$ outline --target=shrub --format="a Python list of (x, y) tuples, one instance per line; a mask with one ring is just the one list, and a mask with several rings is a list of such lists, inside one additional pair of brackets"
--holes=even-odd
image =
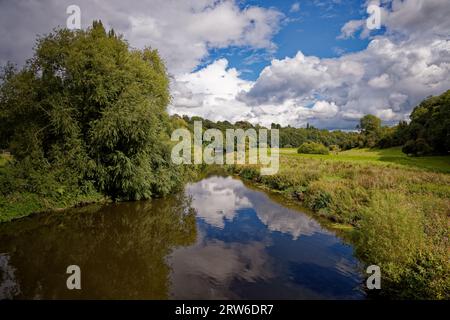
[(298, 153), (309, 154), (321, 154), (328, 155), (329, 151), (327, 147), (320, 143), (312, 142), (305, 142), (299, 147), (297, 151)]
[(245, 179), (252, 180), (257, 180), (260, 176), (258, 168), (254, 167), (245, 167), (240, 171), (239, 175)]
[(369, 205), (362, 209), (362, 219), (359, 226), (358, 241), (359, 254), (367, 261), (372, 264), (381, 264), (391, 262), (403, 264), (412, 261), (416, 251), (420, 249), (424, 243), (423, 218), (422, 216), (405, 197), (391, 193), (379, 191), (373, 195)]
[(331, 195), (326, 191), (322, 190), (315, 185), (312, 185), (307, 189), (306, 194), (306, 205), (311, 209), (316, 212), (317, 212), (322, 209), (327, 209), (331, 203), (332, 199)]
[(415, 155), (419, 156), (426, 155), (432, 153), (432, 149), (428, 144), (425, 139), (420, 138), (416, 140), (408, 140), (404, 146), (403, 145), (402, 151), (403, 153)]
[(449, 266), (446, 250), (446, 245), (436, 245), (426, 232), (429, 222), (425, 217), (423, 210), (419, 205), (406, 196), (384, 192), (376, 192), (373, 196), (369, 206), (362, 210), (362, 217), (355, 235), (357, 254), (365, 263), (379, 265), (383, 271), (383, 295), (406, 299), (437, 299), (448, 298)]
[(330, 147), (329, 147), (331, 152), (336, 153), (336, 154), (341, 151), (340, 147), (337, 145), (330, 145)]
[(402, 148), (402, 152), (406, 154), (413, 154), (415, 150), (415, 141), (413, 140), (408, 140)]

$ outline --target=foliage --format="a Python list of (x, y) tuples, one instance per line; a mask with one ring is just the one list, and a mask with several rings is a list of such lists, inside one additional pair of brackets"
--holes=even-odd
[(379, 131), (381, 127), (381, 119), (373, 115), (369, 114), (361, 118), (360, 121), (359, 127), (363, 133), (369, 134), (370, 133), (375, 133)]
[[(417, 155), (438, 154), (447, 154), (450, 149), (450, 135), (449, 131), (450, 125), (450, 90), (440, 96), (427, 98), (412, 112), (410, 124), (402, 120), (395, 126), (382, 126), (382, 120), (374, 115), (368, 114), (361, 118), (357, 128), (360, 132), (346, 132), (338, 130), (321, 130), (307, 124), (306, 128), (296, 128), (289, 126), (284, 127), (272, 122), (271, 127), (279, 130), (280, 140), (280, 147), (288, 148), (299, 147), (306, 142), (313, 142), (320, 143), (328, 147), (335, 146), (333, 150), (347, 150), (358, 147), (363, 148), (389, 148), (409, 144), (405, 148), (405, 153)], [(246, 129), (251, 128), (258, 129), (263, 127), (244, 121), (239, 121), (234, 124), (227, 121), (214, 122), (197, 116), (193, 117), (175, 115), (171, 117), (184, 122), (186, 127), (192, 129), (194, 120), (202, 121), (204, 129), (215, 128), (223, 132), (227, 129), (234, 129), (239, 128)]]
[(381, 127), (381, 137), (377, 144), (378, 147), (383, 148), (388, 148), (397, 146), (401, 146), (405, 144), (407, 140), (408, 130), (408, 123), (405, 121), (400, 121), (399, 124), (393, 127)]
[(376, 145), (381, 148), (388, 148), (394, 146), (403, 146), (403, 152), (410, 155), (420, 156), (429, 155), (444, 155), (448, 154), (450, 147), (450, 90), (438, 96), (427, 98), (416, 107), (414, 109), (410, 116), (411, 120), (409, 124), (404, 121), (400, 121), (398, 125), (390, 128), (386, 127), (381, 127), (381, 137)]
[(327, 147), (319, 143), (311, 142), (305, 142), (299, 147), (297, 151), (298, 153), (309, 154), (322, 154), (326, 155), (329, 154), (329, 151)]
[(449, 298), (450, 270), (448, 260), (444, 246), (440, 247), (433, 243), (432, 235), (427, 233), (427, 224), (434, 223), (435, 232), (446, 232), (445, 220), (435, 221), (426, 218), (426, 211), (421, 208), (422, 204), (404, 195), (389, 192), (377, 191), (373, 196), (368, 206), (362, 209), (362, 219), (355, 235), (357, 252), (360, 257), (369, 264), (379, 265), (383, 271), (383, 277), (384, 295), (407, 299), (415, 298), (424, 299), (440, 299)]
[(421, 138), (420, 138), (416, 140), (408, 140), (403, 147), (402, 150), (405, 154), (410, 154), (419, 156), (424, 155), (430, 154), (432, 151), (432, 149), (428, 144), (425, 139)]
[[(273, 123), (271, 127), (279, 130), (279, 143), (280, 147), (297, 147), (297, 148), (305, 142), (313, 141), (314, 142), (321, 143), (326, 146), (336, 145), (341, 149), (345, 150), (359, 146), (358, 143), (358, 132), (346, 132), (338, 130), (333, 131), (325, 130), (326, 129), (321, 130), (308, 125), (307, 128), (297, 128), (289, 126), (283, 128), (281, 125)], [(183, 121), (189, 129), (193, 130), (194, 121), (202, 121), (203, 128), (206, 130), (212, 128), (217, 129), (225, 133), (225, 129), (247, 129), (252, 128), (257, 130), (264, 127), (258, 125), (254, 125), (245, 121), (239, 121), (233, 124), (227, 121), (218, 121), (216, 122), (196, 116), (193, 117), (174, 115), (170, 117), (178, 122), (183, 119)]]
[(437, 154), (447, 154), (450, 150), (450, 89), (448, 91), (439, 96), (429, 98), (425, 100), (413, 110), (410, 117), (411, 121), (408, 132), (408, 141), (404, 148), (404, 152), (416, 155)]
[(361, 130), (361, 138), (363, 142), (362, 146), (371, 148), (376, 146), (379, 140), (380, 140), (382, 127), (381, 126), (381, 119), (373, 115), (369, 114), (360, 119), (360, 123), (357, 127)]
[(0, 130), (1, 144), (10, 150), (16, 159), (14, 172), (33, 167), (40, 169), (38, 181), (45, 181), (57, 170), (56, 185), (44, 183), (37, 185), (27, 170), (20, 173), (33, 192), (39, 193), (46, 188), (70, 185), (80, 188), (88, 181), (100, 191), (115, 199), (140, 199), (167, 194), (175, 187), (179, 186), (183, 168), (176, 167), (171, 164), (168, 131), (170, 123), (165, 109), (169, 101), (168, 80), (165, 67), (156, 50), (146, 49), (139, 51), (130, 49), (126, 41), (112, 31), (107, 33), (100, 22), (95, 22), (89, 30), (72, 31), (61, 29), (38, 39), (34, 55), (22, 70), (18, 71), (8, 64), (3, 74), (0, 90), (0, 120), (2, 124)]

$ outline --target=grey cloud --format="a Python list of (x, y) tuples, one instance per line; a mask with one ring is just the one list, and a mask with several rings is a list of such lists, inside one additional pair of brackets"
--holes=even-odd
[[(77, 2), (82, 11), (83, 28), (94, 19), (101, 19), (107, 27), (113, 27), (125, 36), (133, 47), (151, 46), (158, 48), (174, 76), (171, 87), (174, 99), (169, 109), (172, 113), (199, 115), (215, 120), (245, 120), (267, 124), (275, 122), (300, 126), (308, 122), (321, 127), (352, 128), (361, 115), (372, 113), (392, 122), (406, 117), (414, 106), (428, 95), (438, 94), (448, 89), (450, 77), (450, 6), (447, 0), (428, 0), (382, 1), (384, 7), (382, 21), (386, 28), (386, 34), (372, 38), (366, 50), (330, 59), (307, 56), (300, 52), (293, 57), (273, 61), (262, 72), (255, 82), (242, 80), (237, 70), (229, 68), (225, 59), (215, 61), (205, 68), (195, 72), (190, 71), (207, 57), (209, 49), (237, 46), (266, 50), (269, 54), (276, 48), (270, 39), (277, 32), (282, 15), (275, 10), (250, 6), (240, 10), (234, 1), (195, 0), (177, 1), (172, 0), (124, 1), (92, 1), (82, 0)], [(55, 26), (64, 26), (67, 18), (66, 8), (72, 1), (40, 0), (0, 2), (0, 64), (9, 60), (21, 64), (31, 55), (36, 34), (48, 33)], [(320, 101), (327, 106), (336, 105), (329, 110), (338, 111), (333, 117), (312, 106)], [(350, 36), (365, 24), (359, 23), (347, 24), (346, 35)]]
[[(140, 48), (150, 46), (158, 49), (167, 63), (170, 71), (175, 74), (192, 70), (207, 56), (209, 48), (222, 48), (232, 45), (272, 50), (276, 47), (271, 40), (278, 27), (282, 14), (275, 10), (252, 6), (240, 9), (234, 0), (219, 1), (209, 0), (198, 1), (192, 0), (163, 0), (129, 1), (112, 0), (96, 1), (81, 0), (76, 3), (81, 9), (82, 28), (88, 27), (93, 19), (101, 19), (106, 26), (124, 34), (132, 46)], [(65, 27), (67, 16), (66, 11), (67, 6), (73, 4), (72, 0), (57, 1), (53, 0), (31, 1), (20, 0), (0, 3), (0, 62), (4, 63), (9, 60), (22, 65), (27, 58), (31, 56), (36, 35), (48, 33), (55, 27)]]
[[(450, 48), (448, 19), (441, 13), (450, 11), (450, 6), (443, 1), (432, 0), (428, 3), (417, 0), (408, 0), (400, 4), (396, 1), (393, 2), (393, 11), (385, 14), (387, 29), (386, 35), (374, 37), (365, 50), (331, 59), (304, 56), (300, 51), (295, 57), (274, 61), (264, 69), (249, 91), (242, 91), (237, 98), (252, 106), (267, 104), (279, 109), (277, 117), (295, 125), (301, 125), (307, 118), (309, 123), (316, 123), (323, 127), (340, 127), (348, 123), (355, 123), (360, 116), (369, 113), (374, 114), (391, 123), (407, 117), (413, 107), (427, 96), (439, 94), (447, 90), (450, 82)], [(329, 119), (306, 113), (302, 109), (305, 105), (316, 103), (318, 99), (337, 104), (339, 111), (335, 118)], [(302, 101), (291, 110), (285, 110), (279, 106), (291, 101)], [(407, 28), (412, 20), (421, 27)], [(423, 12), (413, 6), (419, 3), (424, 8)], [(430, 14), (439, 10), (443, 11), (431, 18)], [(260, 112), (257, 117), (263, 118), (264, 114)], [(429, 26), (431, 19), (434, 27)], [(296, 113), (297, 108), (303, 111)], [(410, 15), (407, 19), (404, 15)]]

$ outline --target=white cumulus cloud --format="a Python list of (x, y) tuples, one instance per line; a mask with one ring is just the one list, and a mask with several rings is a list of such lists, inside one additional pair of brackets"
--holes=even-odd
[[(166, 62), (171, 73), (175, 74), (192, 71), (208, 54), (208, 50), (214, 48), (224, 48), (230, 46), (242, 46), (258, 49), (274, 50), (275, 46), (271, 39), (278, 29), (279, 22), (283, 15), (277, 10), (253, 6), (239, 7), (235, 0), (133, 0), (123, 1), (119, 0), (99, 1), (80, 0), (75, 4), (80, 7), (82, 27), (88, 27), (94, 19), (101, 19), (106, 27), (113, 28), (119, 33), (123, 34), (132, 46), (139, 48), (150, 46), (158, 49)], [(70, 0), (55, 1), (50, 0), (19, 0), (0, 3), (0, 62), (4, 63), (8, 60), (21, 64), (31, 56), (36, 35), (48, 33), (57, 26), (65, 27), (67, 17), (66, 8), (74, 2)]]

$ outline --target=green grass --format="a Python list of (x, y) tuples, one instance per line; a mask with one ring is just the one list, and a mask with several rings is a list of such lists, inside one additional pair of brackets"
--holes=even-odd
[(412, 157), (408, 156), (401, 151), (401, 147), (393, 147), (395, 148), (381, 149), (369, 149), (365, 148), (359, 149), (353, 149), (337, 153), (337, 154), (322, 155), (298, 154), (296, 148), (281, 148), (279, 153), (283, 155), (307, 158), (356, 162), (365, 163), (376, 165), (397, 165), (415, 168), (420, 168), (430, 171), (446, 173), (450, 173), (450, 156), (440, 156)]
[(26, 216), (32, 213), (42, 211), (46, 209), (38, 195), (29, 193), (22, 192), (24, 193), (16, 193), (6, 196), (0, 195), (0, 223), (6, 222)]
[(399, 148), (380, 150), (356, 149), (330, 155), (311, 155), (297, 154), (295, 149), (282, 149), (280, 153), (280, 169), (277, 174), (269, 176), (260, 176), (257, 165), (232, 166), (234, 173), (296, 201), (322, 219), (327, 219), (336, 230), (346, 233), (346, 239), (351, 239), (358, 257), (367, 265), (375, 264), (381, 266), (383, 277), (383, 289), (381, 294), (391, 298), (442, 299), (450, 299), (450, 262), (448, 258), (449, 238), (450, 196), (450, 173), (449, 157), (430, 157), (410, 158), (402, 154)]

